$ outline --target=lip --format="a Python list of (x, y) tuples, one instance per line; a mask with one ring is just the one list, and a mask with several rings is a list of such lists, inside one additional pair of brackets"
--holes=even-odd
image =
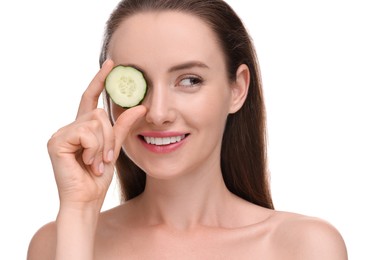
[[(173, 152), (177, 150), (187, 141), (187, 137), (189, 136), (189, 133), (181, 132), (161, 132), (156, 131), (152, 132), (143, 132), (138, 135), (138, 138), (144, 147), (151, 152), (159, 154), (164, 154)], [(175, 137), (177, 141), (167, 144), (162, 144), (161, 142), (157, 142), (160, 143), (159, 145), (155, 144), (149, 143), (145, 140), (147, 138), (162, 138), (167, 140), (167, 138), (172, 138), (172, 141)]]

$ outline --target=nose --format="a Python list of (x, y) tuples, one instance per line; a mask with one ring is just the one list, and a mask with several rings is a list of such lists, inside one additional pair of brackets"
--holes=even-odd
[(168, 87), (164, 85), (160, 85), (156, 84), (158, 85), (153, 86), (149, 89), (146, 97), (143, 104), (147, 107), (146, 120), (147, 122), (156, 126), (160, 126), (169, 124), (175, 121), (176, 115), (175, 110), (173, 104), (174, 104), (172, 95)]

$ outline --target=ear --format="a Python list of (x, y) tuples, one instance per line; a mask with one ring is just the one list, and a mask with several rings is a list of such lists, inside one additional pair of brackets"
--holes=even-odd
[(238, 68), (236, 72), (236, 78), (235, 82), (231, 85), (232, 96), (230, 106), (229, 113), (234, 113), (238, 111), (243, 105), (246, 99), (248, 92), (250, 81), (250, 74), (248, 66), (245, 64), (241, 64)]

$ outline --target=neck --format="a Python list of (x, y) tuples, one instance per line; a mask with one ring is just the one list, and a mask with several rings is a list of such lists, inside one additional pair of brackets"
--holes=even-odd
[(147, 176), (146, 186), (145, 190), (139, 199), (141, 203), (145, 215), (144, 218), (153, 225), (166, 225), (180, 230), (191, 229), (197, 226), (221, 226), (223, 222), (223, 214), (226, 210), (227, 203), (233, 196), (227, 189), (223, 180), (222, 174), (219, 165), (214, 170), (188, 174), (168, 180), (157, 179)]

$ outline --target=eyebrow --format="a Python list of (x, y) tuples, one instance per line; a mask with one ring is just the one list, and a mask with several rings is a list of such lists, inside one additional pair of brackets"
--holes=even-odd
[(205, 63), (198, 61), (191, 61), (177, 65), (174, 66), (169, 69), (169, 72), (175, 72), (175, 71), (187, 69), (197, 67), (201, 68), (205, 68), (209, 69), (209, 68)]

